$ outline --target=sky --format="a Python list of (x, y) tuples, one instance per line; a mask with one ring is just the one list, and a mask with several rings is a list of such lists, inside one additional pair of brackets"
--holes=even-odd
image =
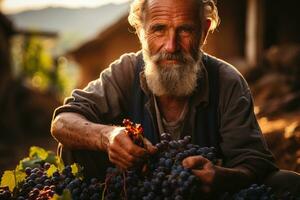
[(1, 7), (3, 12), (9, 14), (18, 12), (29, 9), (39, 9), (50, 6), (55, 7), (59, 6), (60, 7), (68, 7), (72, 8), (81, 7), (96, 7), (104, 4), (111, 3), (123, 3), (129, 1), (127, 0), (2, 0), (2, 4)]

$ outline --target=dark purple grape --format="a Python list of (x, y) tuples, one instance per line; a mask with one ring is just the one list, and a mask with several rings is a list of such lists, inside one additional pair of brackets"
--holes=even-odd
[(32, 172), (29, 177), (31, 180), (35, 180), (37, 177), (38, 176), (34, 173), (36, 172)]
[(41, 184), (38, 184), (34, 187), (40, 190), (41, 190), (45, 187)]
[(163, 140), (170, 141), (171, 139), (171, 135), (167, 133), (162, 133), (161, 136), (161, 140)]
[(175, 200), (184, 200), (182, 196), (178, 195), (176, 195), (175, 198)]
[(190, 137), (192, 136), (186, 136), (182, 139), (186, 142), (184, 143), (190, 143), (192, 138)]
[(79, 196), (81, 191), (79, 188), (74, 188), (76, 189), (72, 190), (72, 196), (75, 197)]
[(37, 171), (36, 174), (38, 177), (42, 177), (44, 175), (43, 171)]
[(40, 169), (36, 167), (37, 168), (32, 169), (32, 173), (36, 173), (36, 172), (40, 171)]
[(1, 199), (4, 199), (2, 200), (6, 199), (10, 199), (12, 196), (11, 192), (8, 190), (7, 190), (0, 192), (0, 194)]
[(29, 176), (30, 175), (32, 170), (31, 169), (30, 167), (26, 167), (25, 170), (26, 175)]
[(60, 173), (57, 171), (56, 170), (53, 174), (53, 177), (58, 177), (59, 178), (60, 177)]
[(43, 166), (45, 170), (48, 170), (50, 168), (51, 164), (46, 162)]
[(92, 178), (90, 181), (91, 184), (97, 184), (98, 182), (97, 178)]
[(100, 195), (96, 193), (94, 194), (89, 198), (92, 200), (99, 200), (100, 199)]

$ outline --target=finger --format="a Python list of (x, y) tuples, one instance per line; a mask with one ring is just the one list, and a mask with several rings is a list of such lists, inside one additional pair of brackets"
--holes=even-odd
[(215, 175), (213, 170), (192, 170), (192, 173), (199, 178), (202, 183), (204, 184), (211, 185), (213, 182)]
[(144, 140), (145, 147), (148, 152), (148, 153), (153, 154), (155, 154), (157, 151), (158, 150), (157, 147), (153, 146), (152, 144), (148, 139), (144, 138), (143, 137), (143, 142)]
[(109, 155), (115, 157), (113, 158), (119, 160), (125, 163), (128, 163), (129, 164), (134, 162), (135, 158), (129, 154), (123, 149), (120, 146), (116, 145), (109, 145), (109, 149), (108, 153), (111, 154)]
[(204, 164), (205, 164), (210, 161), (208, 160), (202, 156), (190, 156), (186, 158), (182, 161), (182, 163), (183, 167), (188, 168), (202, 168)]
[(204, 179), (205, 181), (205, 176), (207, 175), (207, 171), (203, 170), (192, 170), (192, 173), (196, 176), (201, 180), (202, 183), (203, 181)]
[[(122, 167), (126, 169), (133, 167), (139, 160), (140, 162), (140, 159), (135, 158), (132, 156), (128, 154), (125, 156), (123, 156), (123, 154), (119, 152), (109, 151), (109, 154), (112, 160), (117, 161), (119, 162), (117, 163), (122, 163)], [(124, 155), (126, 154), (125, 150), (124, 152), (123, 150)]]
[(122, 163), (122, 165), (126, 166), (130, 164), (125, 160), (123, 159), (119, 156), (113, 153), (109, 153), (109, 159), (115, 163), (117, 162), (118, 163)]
[(122, 146), (127, 153), (136, 158), (140, 158), (145, 156), (147, 153), (147, 152), (144, 148), (140, 147), (139, 146), (135, 144), (130, 141), (130, 142), (126, 144), (125, 140), (122, 144)]
[(120, 160), (116, 159), (113, 155), (112, 157), (109, 153), (109, 158), (110, 162), (114, 164), (118, 167), (123, 168), (121, 169), (126, 169), (127, 168), (125, 164), (123, 164)]
[(125, 165), (133, 165), (133, 164), (137, 158), (136, 158), (128, 153), (121, 147), (117, 145), (110, 145), (109, 150), (109, 154), (114, 157), (114, 158), (122, 161), (123, 162), (127, 164)]
[(129, 136), (126, 135), (126, 132), (125, 134), (121, 133), (121, 134), (115, 137), (115, 138), (116, 145), (118, 145), (122, 148), (129, 154), (135, 157), (142, 157), (147, 153), (146, 150), (133, 143)]
[(133, 162), (130, 162), (123, 157), (118, 154), (111, 154), (111, 158), (114, 158), (112, 159), (117, 160), (127, 167), (131, 167), (133, 164)]

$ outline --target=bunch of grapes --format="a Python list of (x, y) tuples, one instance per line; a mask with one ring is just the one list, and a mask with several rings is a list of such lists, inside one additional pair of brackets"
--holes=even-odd
[(10, 192), (8, 187), (1, 187), (0, 190), (0, 200), (8, 200), (12, 199), (12, 193)]
[[(102, 184), (97, 178), (88, 179), (84, 179), (77, 174), (72, 174), (72, 168), (69, 164), (61, 171), (56, 171), (48, 174), (51, 166), (49, 163), (41, 164), (40, 167), (30, 168), (28, 167), (24, 170), (26, 174), (25, 180), (16, 187), (13, 192), (10, 192), (8, 187), (0, 187), (0, 200), (47, 200), (57, 195), (61, 196), (67, 192), (72, 200), (119, 200), (123, 199), (134, 200), (179, 200), (206, 199), (207, 197), (203, 196), (199, 197), (200, 192), (198, 190), (201, 183), (191, 170), (187, 169), (182, 166), (182, 160), (190, 156), (201, 155), (216, 165), (217, 161), (214, 147), (201, 147), (191, 143), (191, 136), (186, 136), (182, 139), (178, 140), (171, 140), (171, 135), (165, 133), (161, 135), (161, 142), (155, 144), (158, 150), (154, 155), (148, 156), (140, 163), (127, 171), (123, 171), (117, 168), (108, 168), (106, 172), (106, 178)], [(273, 194), (271, 188), (264, 185), (253, 184), (248, 188), (242, 190), (235, 194), (224, 193), (218, 200), (272, 200), (276, 199), (289, 200), (300, 200), (287, 193), (279, 197)], [(126, 132), (133, 142), (141, 147), (145, 147), (143, 131), (141, 125), (135, 124), (128, 120), (123, 120)]]
[(243, 200), (252, 199), (269, 200), (273, 200), (277, 199), (273, 193), (271, 187), (267, 187), (266, 185), (262, 185), (252, 184), (251, 186), (245, 189), (243, 189), (237, 193), (232, 196), (234, 197), (230, 198), (236, 200), (245, 199)]
[[(208, 198), (202, 195), (200, 198), (198, 194), (202, 194), (197, 190), (201, 184), (195, 175), (190, 170), (183, 167), (182, 164), (182, 160), (190, 156), (200, 155), (211, 161), (215, 165), (217, 162), (215, 147), (200, 147), (191, 143), (191, 136), (186, 136), (182, 139), (178, 140), (171, 140), (171, 135), (165, 133), (161, 135), (161, 142), (156, 144), (158, 151), (155, 155), (149, 156), (144, 163), (144, 167), (135, 167), (126, 171), (122, 171), (116, 168), (107, 168), (104, 192), (105, 200), (129, 199), (132, 200), (169, 200), (207, 199)], [(219, 197), (220, 200), (272, 200), (276, 199), (289, 200), (299, 200), (288, 193), (280, 198), (273, 193), (271, 188), (264, 185), (253, 184), (248, 188), (242, 190), (235, 194), (231, 195), (228, 193)], [(126, 119), (124, 122), (126, 128), (126, 132), (133, 141), (140, 146), (144, 147), (143, 140), (143, 133), (140, 125), (136, 125)]]
[(73, 200), (99, 200), (102, 193), (102, 186), (98, 180), (94, 178), (90, 180), (83, 180), (79, 178), (74, 176), (72, 172), (71, 166), (67, 166), (60, 172), (56, 171), (50, 176), (47, 175), (47, 171), (51, 165), (49, 163), (45, 163), (44, 165), (38, 168), (32, 168), (34, 169), (28, 167), (25, 169), (26, 177), (23, 183), (12, 193), (6, 187), (0, 194), (0, 200), (10, 200), (14, 199), (21, 200), (47, 200), (53, 198), (54, 194), (61, 195), (65, 189), (69, 190)]
[(224, 200), (300, 200), (300, 197), (298, 197), (298, 198), (294, 196), (289, 192), (287, 191), (283, 193), (275, 195), (275, 194), (272, 188), (263, 184), (260, 185), (256, 184), (252, 184), (250, 187), (243, 189), (236, 193), (232, 195), (228, 195), (228, 193), (221, 199)]
[[(173, 199), (177, 200), (186, 199), (191, 199), (193, 193), (197, 192), (197, 189), (200, 183), (194, 174), (192, 174), (191, 170), (184, 168), (181, 163), (184, 158), (196, 155), (200, 155), (210, 160), (214, 163), (216, 162), (215, 151), (214, 147), (207, 147), (201, 148), (197, 145), (191, 144), (191, 136), (186, 136), (180, 140), (171, 140), (171, 135), (165, 133), (161, 135), (161, 142), (156, 144), (158, 151), (156, 154), (148, 158), (143, 169), (139, 168), (134, 168), (125, 172), (121, 171), (116, 168), (110, 168), (107, 170), (105, 194), (105, 200), (124, 199), (136, 200), (140, 199), (144, 200), (161, 199)], [(132, 133), (136, 129), (129, 128), (131, 129), (126, 128), (127, 132), (131, 138), (138, 138), (143, 139), (136, 134), (136, 131), (133, 135)], [(141, 141), (134, 140), (136, 144), (142, 144)]]

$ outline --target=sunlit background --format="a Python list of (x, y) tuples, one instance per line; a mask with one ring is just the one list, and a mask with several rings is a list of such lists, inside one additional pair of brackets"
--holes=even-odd
[[(69, 95), (74, 88), (84, 88), (88, 82), (97, 78), (103, 69), (125, 52), (134, 52), (141, 48), (133, 29), (129, 26), (127, 19), (130, 2), (125, 0), (0, 0), (0, 130), (1, 134), (0, 147), (0, 176), (3, 169), (14, 166), (18, 160), (24, 156), (29, 146), (38, 144), (48, 149), (55, 150), (56, 143), (51, 137), (49, 131), (53, 110), (62, 103), (64, 98)], [(272, 151), (278, 159), (278, 163), (282, 168), (294, 170), (300, 172), (300, 40), (300, 22), (299, 1), (293, 0), (219, 0), (218, 5), (221, 23), (215, 32), (209, 36), (207, 43), (204, 48), (207, 52), (233, 64), (238, 68), (248, 81), (254, 96), (255, 110), (260, 124)]]
[(38, 9), (40, 9), (50, 7), (59, 7), (74, 8), (78, 8), (82, 7), (91, 8), (97, 7), (102, 5), (110, 3), (114, 3), (118, 4), (121, 3), (128, 2), (128, 0), (62, 0), (25, 0), (27, 1), (21, 0), (2, 0), (2, 9), (4, 13), (10, 14), (27, 10)]

